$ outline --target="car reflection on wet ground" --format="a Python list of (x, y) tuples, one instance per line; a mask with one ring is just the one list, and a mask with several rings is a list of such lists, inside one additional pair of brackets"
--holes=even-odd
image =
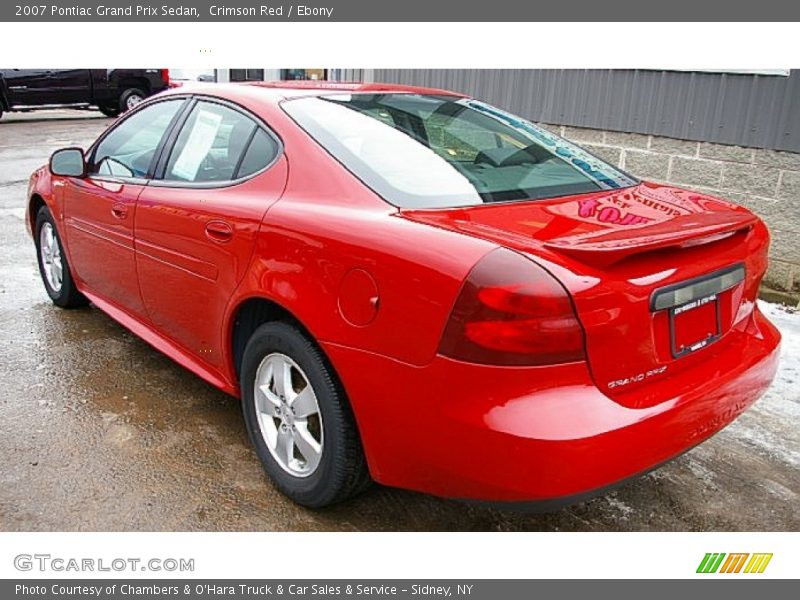
[(221, 393), (148, 346), (95, 308), (66, 311), (53, 308), (39, 279), (33, 245), (23, 226), (27, 178), (56, 148), (73, 145), (87, 146), (111, 121), (88, 112), (58, 112), (6, 115), (0, 125), (0, 332), (2, 383), (0, 395), (0, 527), (5, 530), (716, 530), (797, 530), (800, 522), (797, 506), (800, 489), (800, 386), (800, 314), (790, 314), (768, 304), (765, 308), (784, 334), (782, 369), (769, 393), (728, 429), (676, 460), (603, 496), (550, 513), (523, 513), (460, 503), (378, 486), (349, 502), (319, 512), (298, 507), (282, 496), (266, 479), (247, 439), (237, 400)]

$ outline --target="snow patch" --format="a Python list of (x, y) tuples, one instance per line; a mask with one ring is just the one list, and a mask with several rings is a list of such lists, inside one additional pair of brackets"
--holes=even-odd
[(779, 368), (773, 383), (761, 399), (743, 416), (726, 429), (726, 433), (733, 436), (746, 445), (757, 448), (771, 457), (796, 467), (800, 466), (800, 452), (797, 440), (797, 424), (800, 417), (800, 313), (796, 309), (766, 302), (758, 301), (759, 308), (780, 331), (782, 336)]

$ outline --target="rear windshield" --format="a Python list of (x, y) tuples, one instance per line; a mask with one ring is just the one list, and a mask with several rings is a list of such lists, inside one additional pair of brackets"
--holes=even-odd
[(636, 180), (575, 145), (525, 120), (476, 100), (445, 96), (390, 93), (386, 94), (345, 94), (295, 99), (283, 102), (283, 109), (309, 134), (348, 169), (392, 205), (407, 208), (437, 208), (476, 205), (484, 203), (532, 200), (633, 186)]

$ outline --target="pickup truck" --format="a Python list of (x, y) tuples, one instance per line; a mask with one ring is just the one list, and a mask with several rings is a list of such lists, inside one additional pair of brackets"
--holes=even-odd
[(59, 107), (84, 108), (94, 106), (107, 116), (115, 116), (131, 108), (149, 96), (169, 87), (169, 71), (165, 69), (0, 69), (0, 118), (4, 111), (26, 111)]

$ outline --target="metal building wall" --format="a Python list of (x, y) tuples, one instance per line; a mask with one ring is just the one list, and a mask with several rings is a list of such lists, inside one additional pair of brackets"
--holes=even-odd
[(363, 69), (353, 69), (333, 68), (328, 70), (328, 79), (332, 81), (349, 82), (355, 82), (367, 80), (371, 74), (371, 70)]
[(535, 121), (599, 129), (650, 134), (682, 139), (800, 152), (800, 71), (794, 70), (787, 76), (643, 70), (481, 70), (377, 69), (371, 74), (374, 81), (438, 87), (467, 93)]

